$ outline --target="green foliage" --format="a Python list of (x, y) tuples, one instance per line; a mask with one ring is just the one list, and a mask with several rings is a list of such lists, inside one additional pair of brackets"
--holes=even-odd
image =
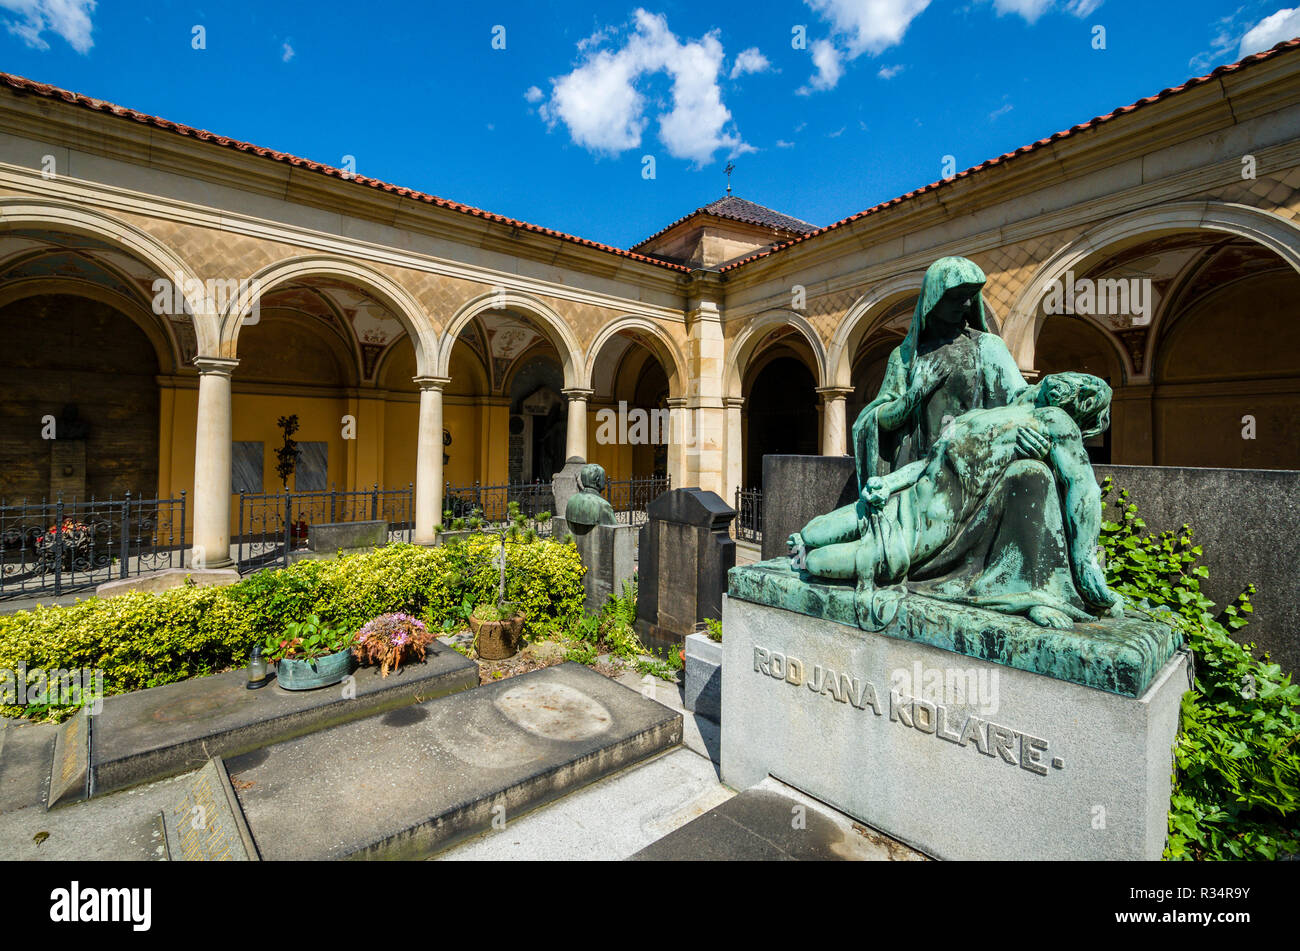
[(595, 643), (583, 640), (579, 640), (565, 650), (565, 656), (566, 660), (578, 662), (590, 666), (595, 664), (599, 651)]
[[(1125, 490), (1113, 503), (1121, 521), (1104, 521), (1101, 535), (1109, 585), (1132, 603), (1154, 606), (1149, 613), (1181, 630), (1195, 657), (1195, 686), (1182, 700), (1182, 729), (1175, 747), (1175, 771), (1166, 857), (1172, 859), (1268, 859), (1300, 851), (1300, 744), (1300, 688), (1275, 664), (1253, 657), (1254, 645), (1239, 644), (1229, 634), (1246, 626), (1253, 585), (1216, 616), (1214, 603), (1200, 591), (1200, 582), (1209, 575), (1207, 567), (1195, 564), (1203, 554), (1186, 525), (1178, 532), (1150, 534)], [(1107, 499), (1115, 489), (1108, 478), (1102, 490)]]
[(300, 660), (312, 660), (350, 648), (357, 633), (337, 624), (323, 623), (318, 615), (312, 614), (303, 620), (287, 624), (283, 633), (270, 635), (264, 645), (263, 656), (269, 661), (278, 661), (283, 659)]
[(722, 623), (719, 619), (706, 618), (705, 621), (707, 636), (714, 641), (720, 643), (722, 640)]
[[(370, 552), (326, 560), (303, 560), (283, 570), (261, 572), (228, 587), (184, 586), (158, 593), (130, 593), (107, 599), (91, 598), (68, 607), (41, 607), (0, 617), (0, 669), (16, 670), (23, 661), (29, 669), (102, 669), (106, 696), (156, 686), (246, 665), (252, 644), (282, 638), (287, 626), (317, 615), (321, 625), (353, 633), (378, 615), (400, 612), (423, 618), (434, 628), (461, 623), (474, 603), (495, 602), (500, 575), (490, 556), (498, 546), (494, 539), (478, 534), (453, 547), (428, 548), (405, 544), (388, 545)], [(541, 540), (532, 544), (506, 544), (507, 596), (525, 614), (527, 622), (568, 628), (583, 614), (582, 564), (574, 547)], [(21, 716), (43, 712), (14, 706), (0, 706), (3, 716)]]

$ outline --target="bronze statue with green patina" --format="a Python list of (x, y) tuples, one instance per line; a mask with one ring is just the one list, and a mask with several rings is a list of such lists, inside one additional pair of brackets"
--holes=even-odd
[(584, 534), (597, 525), (617, 525), (617, 520), (611, 504), (601, 494), (606, 484), (606, 475), (602, 466), (592, 463), (583, 466), (577, 476), (579, 492), (570, 497), (565, 507), (564, 518), (570, 530), (577, 534)]
[(943, 258), (927, 271), (908, 337), (891, 355), (880, 393), (862, 412), (853, 429), (860, 498), (856, 504), (815, 519), (789, 539), (797, 567), (806, 569), (804, 577), (856, 581), (859, 625), (877, 631), (888, 622), (885, 591), (895, 598), (913, 594), (1000, 613), (1025, 615), (1040, 626), (1058, 628), (1124, 612), (1122, 603), (1107, 587), (1095, 555), (1101, 516), (1100, 498), (1083, 443), (1108, 426), (1110, 390), (1102, 380), (1082, 374), (1058, 374), (1031, 388), (999, 337), (988, 330), (981, 293), (986, 278), (974, 263), (962, 258)]

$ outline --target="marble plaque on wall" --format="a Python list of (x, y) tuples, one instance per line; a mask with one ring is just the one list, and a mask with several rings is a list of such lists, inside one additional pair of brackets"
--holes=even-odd
[(232, 443), (232, 492), (262, 493), (264, 489), (263, 476), (263, 464), (264, 444), (260, 442), (237, 442)]
[(324, 442), (298, 442), (299, 454), (297, 458), (295, 472), (295, 487), (297, 491), (321, 491), (327, 489), (328, 459), (328, 443)]

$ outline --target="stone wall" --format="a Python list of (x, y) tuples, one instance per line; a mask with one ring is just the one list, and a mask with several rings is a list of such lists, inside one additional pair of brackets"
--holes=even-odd
[[(1201, 589), (1222, 608), (1250, 583), (1257, 585), (1252, 623), (1242, 632), (1287, 670), (1300, 673), (1300, 503), (1300, 471), (1120, 466), (1095, 466), (1099, 482), (1109, 475), (1128, 492), (1150, 531), (1175, 530), (1188, 522), (1205, 553), (1202, 562), (1211, 572)], [(764, 560), (786, 554), (785, 538), (816, 516), (852, 500), (857, 483), (851, 457), (767, 456), (764, 460)]]

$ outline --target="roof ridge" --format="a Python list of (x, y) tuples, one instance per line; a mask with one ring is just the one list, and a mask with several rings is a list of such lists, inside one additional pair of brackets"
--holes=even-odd
[[(780, 227), (771, 222), (713, 210), (713, 206), (729, 199), (742, 202), (763, 209), (788, 220), (800, 223), (815, 231), (819, 227), (814, 224), (733, 194), (723, 196), (697, 208), (667, 225), (646, 238), (632, 245), (631, 248), (639, 248), (653, 241), (682, 223), (700, 214), (707, 214), (747, 223), (770, 227)], [(789, 231), (800, 229), (784, 228)]]
[(689, 273), (690, 268), (482, 209), (340, 169), (297, 156), (217, 134), (28, 78), (0, 71), (0, 84), (18, 92), (53, 99), (144, 124), (190, 138), (281, 162), (296, 167), (359, 184), (471, 216), (509, 225), (516, 228), (570, 242), (656, 266)]
[(987, 169), (1040, 149), (1057, 141), (1087, 131), (1116, 118), (1180, 93), (1205, 84), (1224, 75), (1259, 63), (1285, 52), (1300, 49), (1300, 37), (1281, 42), (1267, 50), (1249, 55), (1234, 63), (1222, 65), (1207, 74), (1189, 79), (1177, 86), (1167, 88), (1154, 95), (1142, 98), (1136, 102), (1122, 107), (971, 167), (949, 178), (936, 181), (847, 217), (810, 233), (753, 253), (719, 268), (720, 272), (730, 271), (866, 217)]

